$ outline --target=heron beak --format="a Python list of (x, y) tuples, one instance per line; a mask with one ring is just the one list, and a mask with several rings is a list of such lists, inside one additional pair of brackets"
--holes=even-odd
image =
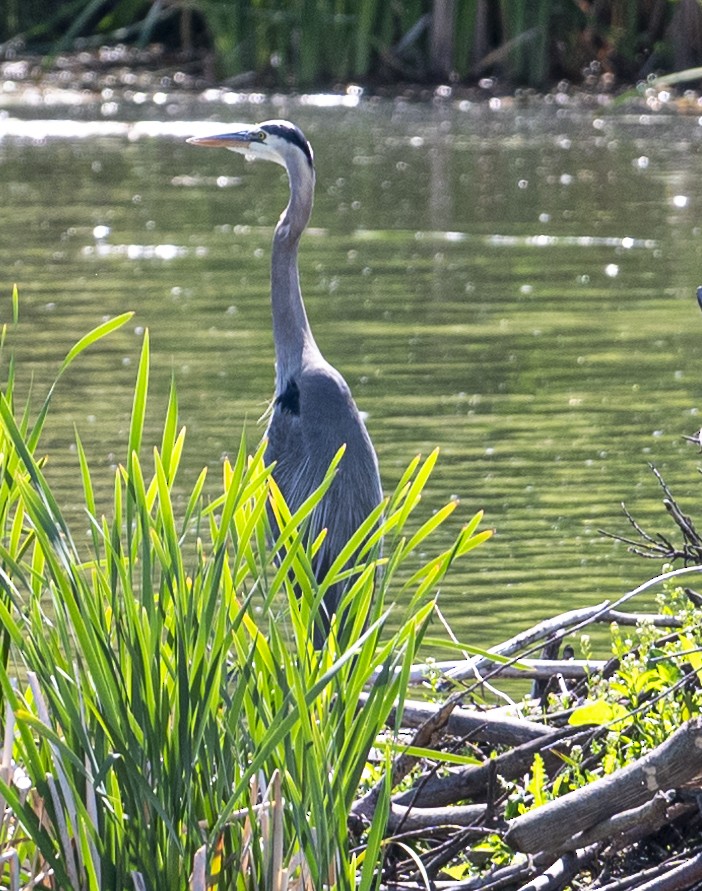
[(191, 137), (186, 140), (188, 143), (199, 146), (212, 147), (222, 147), (240, 151), (248, 149), (251, 142), (251, 134), (247, 131), (238, 131), (238, 132), (202, 137)]

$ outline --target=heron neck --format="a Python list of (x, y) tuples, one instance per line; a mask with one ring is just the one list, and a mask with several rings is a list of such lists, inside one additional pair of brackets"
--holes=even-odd
[(319, 354), (307, 317), (300, 287), (298, 260), (299, 241), (311, 215), (313, 180), (307, 189), (291, 188), (290, 200), (276, 227), (273, 240), (271, 264), (271, 297), (274, 339), (276, 354), (276, 392), (283, 391), (291, 377), (295, 376), (307, 358), (314, 353)]

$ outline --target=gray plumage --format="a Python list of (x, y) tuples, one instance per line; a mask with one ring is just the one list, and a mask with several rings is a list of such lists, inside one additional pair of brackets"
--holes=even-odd
[[(336, 452), (343, 444), (347, 447), (329, 490), (313, 514), (308, 534), (314, 537), (325, 527), (328, 533), (313, 563), (316, 577), (321, 580), (342, 548), (382, 498), (376, 454), (345, 379), (323, 356), (316, 343), (309, 324), (300, 289), (298, 258), (299, 241), (310, 219), (314, 197), (315, 175), (312, 149), (299, 129), (287, 121), (268, 121), (256, 126), (234, 125), (228, 134), (189, 140), (198, 145), (223, 146), (251, 157), (274, 161), (287, 169), (291, 197), (274, 230), (271, 260), (271, 303), (276, 362), (275, 396), (266, 435), (268, 441), (265, 457), (268, 463), (275, 462), (274, 477), (293, 513), (322, 481)], [(315, 642), (319, 645), (343, 592), (337, 584), (326, 593), (320, 627), (315, 627)]]

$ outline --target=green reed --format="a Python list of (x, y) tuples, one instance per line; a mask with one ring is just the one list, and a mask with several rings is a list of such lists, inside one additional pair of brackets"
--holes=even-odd
[[(191, 486), (178, 479), (185, 440), (174, 387), (166, 404), (160, 443), (149, 449), (143, 441), (151, 354), (146, 333), (136, 377), (130, 430), (124, 461), (115, 472), (109, 516), (98, 515), (92, 473), (78, 434), (76, 471), (91, 529), (90, 543), (78, 548), (37, 457), (38, 437), (47, 420), (50, 393), (33, 424), (29, 403), (17, 411), (12, 399), (13, 365), (0, 401), (3, 483), (0, 493), (0, 621), (10, 652), (0, 667), (0, 686), (5, 704), (5, 745), (0, 762), (0, 839), (26, 880), (45, 872), (63, 889), (286, 888), (290, 882), (309, 888), (372, 888), (378, 884), (389, 784), (372, 824), (352, 839), (346, 822), (372, 752), (389, 762), (399, 740), (386, 723), (393, 707), (400, 716), (407, 675), (432, 614), (434, 594), (452, 563), (490, 535), (477, 530), (479, 514), (457, 532), (449, 549), (432, 548), (433, 533), (453, 515), (455, 502), (421, 520), (421, 494), (437, 458), (414, 459), (388, 499), (363, 526), (321, 584), (312, 576), (311, 557), (320, 540), (308, 543), (300, 530), (332, 481), (339, 454), (319, 490), (291, 517), (257, 448), (250, 456), (243, 440), (212, 494), (204, 469)], [(328, 585), (348, 577), (344, 626), (335, 623), (322, 650), (312, 648), (313, 618)], [(60, 373), (87, 347), (126, 321), (127, 314), (98, 327), (70, 350)], [(276, 513), (278, 537), (271, 537), (268, 504)], [(347, 556), (360, 550), (352, 570), (343, 568)]]

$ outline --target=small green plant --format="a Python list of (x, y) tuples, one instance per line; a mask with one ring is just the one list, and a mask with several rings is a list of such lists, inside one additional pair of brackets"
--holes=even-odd
[[(91, 472), (80, 438), (76, 437), (80, 479), (92, 534), (88, 553), (77, 547), (36, 456), (37, 437), (47, 417), (48, 399), (33, 426), (28, 405), (17, 414), (8, 386), (0, 398), (3, 463), (0, 624), (7, 640), (0, 684), (7, 709), (4, 762), (21, 766), (20, 784), (9, 770), (0, 770), (0, 793), (6, 802), (5, 839), (28, 839), (14, 848), (25, 874), (49, 873), (61, 889), (185, 888), (372, 888), (378, 884), (389, 785), (359, 846), (352, 848), (347, 821), (373, 749), (393, 707), (399, 723), (408, 672), (433, 611), (432, 594), (454, 561), (486, 539), (477, 514), (448, 547), (421, 563), (416, 554), (431, 549), (431, 537), (457, 506), (451, 503), (422, 523), (413, 518), (437, 455), (413, 460), (394, 492), (347, 546), (350, 554), (364, 542), (353, 570), (344, 569), (344, 553), (321, 584), (312, 575), (311, 556), (319, 541), (306, 544), (301, 529), (333, 478), (334, 464), (317, 492), (291, 517), (263, 460), (262, 446), (250, 456), (243, 439), (233, 459), (224, 463), (220, 493), (207, 496), (205, 470), (189, 488), (177, 476), (186, 434), (179, 428), (176, 389), (170, 391), (160, 444), (146, 458), (143, 437), (150, 359), (148, 332), (143, 341), (125, 461), (115, 472), (111, 516), (98, 516)], [(347, 576), (345, 625), (334, 624), (322, 650), (312, 647), (312, 619), (327, 586)], [(86, 347), (127, 320), (124, 315), (96, 329), (70, 352), (62, 369)], [(277, 537), (272, 541), (268, 505), (276, 514)]]

